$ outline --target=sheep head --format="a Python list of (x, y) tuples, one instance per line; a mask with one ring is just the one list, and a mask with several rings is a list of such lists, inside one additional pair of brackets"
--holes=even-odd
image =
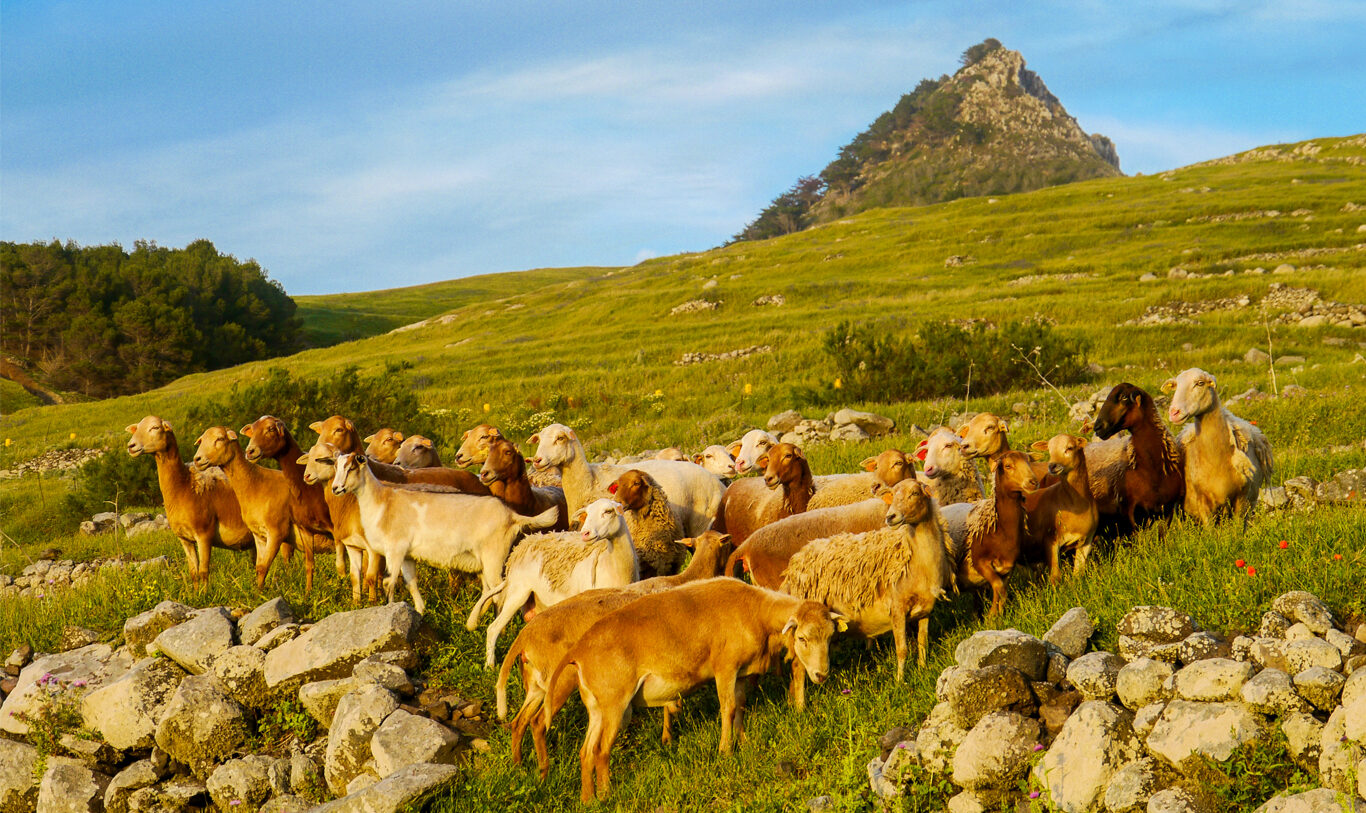
[(528, 444), (536, 446), (536, 453), (531, 462), (538, 470), (566, 465), (577, 457), (580, 444), (576, 434), (569, 427), (557, 423), (549, 425), (528, 440)]
[(1008, 424), (1001, 418), (991, 413), (980, 413), (958, 430), (966, 457), (971, 458), (980, 457), (993, 458), (1009, 449), (1008, 436)]
[[(695, 455), (692, 460), (696, 464), (701, 466), (710, 473), (721, 478), (733, 478), (737, 473), (734, 457), (726, 447), (719, 445), (710, 445), (702, 453)], [(733, 445), (738, 452), (738, 443)]]
[(175, 443), (171, 424), (154, 415), (148, 415), (136, 424), (130, 425), (125, 429), (132, 435), (127, 444), (128, 454), (133, 457), (146, 453), (155, 453), (163, 450)]
[(1037, 477), (1033, 474), (1028, 456), (1021, 451), (1007, 451), (994, 460), (993, 471), (996, 490), (998, 494), (1004, 491), (1019, 495), (1035, 490), (1040, 486)]
[(943, 476), (947, 472), (954, 472), (959, 470), (964, 460), (970, 457), (966, 452), (964, 442), (960, 436), (945, 427), (941, 427), (933, 432), (928, 438), (918, 445), (916, 456), (924, 462), (923, 471), (927, 477), (936, 478)]
[(485, 458), (479, 472), (479, 480), (486, 485), (496, 482), (520, 479), (525, 474), (525, 461), (513, 442), (499, 436), (491, 440), (485, 451)]
[(240, 430), (240, 434), (250, 439), (244, 452), (248, 461), (257, 462), (263, 457), (274, 458), (286, 449), (291, 438), (287, 428), (282, 420), (274, 416), (264, 415), (251, 424), (246, 425)]
[(492, 441), (503, 437), (499, 429), (488, 424), (481, 424), (463, 433), (462, 442), (455, 455), (455, 462), (458, 467), (465, 467), (484, 462)]
[(303, 480), (311, 486), (331, 480), (335, 475), (337, 458), (339, 451), (335, 446), (320, 440), (305, 454), (298, 458), (297, 463), (304, 466)]
[(1143, 419), (1144, 411), (1151, 402), (1151, 397), (1141, 389), (1131, 383), (1123, 382), (1113, 387), (1095, 417), (1093, 427), (1096, 437), (1105, 440), (1125, 429), (1131, 430)]
[(393, 463), (405, 436), (401, 432), (388, 428), (383, 428), (375, 433), (363, 439), (367, 446), (365, 453), (367, 457), (384, 463)]
[(1181, 372), (1175, 377), (1164, 382), (1163, 387), (1164, 392), (1172, 392), (1172, 399), (1168, 411), (1168, 417), (1174, 424), (1180, 424), (1187, 420), (1207, 413), (1219, 407), (1219, 400), (1216, 389), (1216, 379), (1210, 374), (1198, 368), (1191, 368)]
[(780, 631), (780, 635), (790, 655), (799, 661), (812, 681), (818, 684), (824, 682), (829, 673), (829, 641), (836, 631), (844, 631), (848, 626), (847, 619), (838, 613), (829, 610), (822, 604), (812, 601), (804, 601), (799, 605)]
[(319, 435), (318, 441), (334, 446), (339, 452), (355, 452), (361, 450), (361, 440), (353, 422), (345, 417), (338, 415), (334, 415), (323, 421), (315, 421), (308, 427)]
[(332, 492), (337, 495), (356, 492), (363, 482), (363, 471), (366, 466), (367, 458), (363, 453), (346, 453), (337, 457), (335, 461), (335, 471), (332, 478), (331, 487)]
[(609, 488), (609, 492), (613, 495), (614, 500), (627, 510), (639, 510), (646, 505), (650, 491), (650, 482), (647, 474), (637, 469), (631, 469), (622, 474)]
[(875, 473), (877, 481), (888, 486), (893, 486), (908, 478), (913, 478), (915, 474), (914, 464), (904, 453), (896, 449), (889, 449), (875, 456), (864, 459), (860, 465), (865, 471)]
[(221, 467), (229, 464), (240, 452), (237, 433), (225, 426), (217, 426), (206, 430), (195, 442), (197, 447), (192, 464), (201, 471), (216, 466)]
[(755, 429), (746, 433), (740, 440), (728, 447), (728, 451), (734, 458), (734, 465), (737, 472), (742, 474), (754, 467), (763, 467), (758, 461), (780, 442), (772, 433), (763, 430)]
[(623, 522), (622, 507), (612, 500), (603, 498), (590, 503), (575, 514), (577, 520), (581, 515), (581, 534), (584, 541), (609, 540), (618, 534)]
[(889, 527), (896, 527), (902, 525), (917, 525), (929, 519), (933, 512), (933, 499), (922, 483), (912, 479), (903, 481), (890, 488), (881, 489), (879, 496), (888, 506), (885, 516), (885, 524)]

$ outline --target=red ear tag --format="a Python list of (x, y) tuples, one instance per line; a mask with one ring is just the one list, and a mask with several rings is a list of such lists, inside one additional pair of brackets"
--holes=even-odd
[(613, 482), (608, 488), (609, 494), (615, 494), (618, 488), (617, 483)]
[(916, 459), (923, 461), (925, 460), (927, 453), (927, 449), (923, 448), (918, 450), (915, 454)]

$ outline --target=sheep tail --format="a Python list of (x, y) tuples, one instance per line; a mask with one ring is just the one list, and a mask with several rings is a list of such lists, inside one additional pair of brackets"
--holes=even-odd
[(506, 686), (513, 666), (525, 647), (525, 626), (522, 632), (517, 636), (507, 653), (501, 665), (496, 684), (496, 704), (498, 717), (501, 721), (506, 719), (507, 709), (507, 693)]
[[(543, 703), (543, 728), (548, 730), (555, 716), (577, 686), (580, 666), (567, 655), (565, 659), (561, 661), (552, 674), (548, 682), (545, 699)], [(574, 676), (575, 680), (561, 679), (562, 672), (566, 678)]]
[(514, 520), (520, 531), (525, 532), (529, 529), (536, 530), (543, 530), (552, 527), (558, 519), (558, 506), (552, 506), (540, 514), (530, 517), (517, 515)]

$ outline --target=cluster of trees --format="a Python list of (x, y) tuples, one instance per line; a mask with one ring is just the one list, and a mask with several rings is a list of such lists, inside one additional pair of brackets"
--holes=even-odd
[(187, 373), (215, 369), (295, 351), (300, 345), (300, 322), (293, 299), (257, 263), (222, 254), (208, 240), (198, 240), (178, 250), (139, 240), (130, 253), (117, 244), (82, 247), (74, 243), (0, 243), (0, 351), (34, 371), (51, 387), (101, 397), (138, 392), (156, 387)]
[[(733, 241), (766, 239), (795, 232), (810, 226), (812, 209), (826, 194), (847, 194), (859, 188), (865, 169), (891, 157), (897, 145), (912, 138), (926, 144), (941, 142), (957, 136), (966, 136), (975, 143), (982, 143), (989, 135), (983, 127), (964, 124), (956, 119), (962, 96), (954, 92), (938, 92), (951, 79), (947, 74), (937, 79), (924, 79), (909, 93), (903, 95), (894, 107), (878, 116), (872, 124), (840, 149), (837, 157), (816, 176), (805, 176), (766, 207), (755, 220), (733, 237)], [(969, 67), (1003, 45), (997, 40), (990, 38), (967, 49), (959, 59), (963, 67)]]

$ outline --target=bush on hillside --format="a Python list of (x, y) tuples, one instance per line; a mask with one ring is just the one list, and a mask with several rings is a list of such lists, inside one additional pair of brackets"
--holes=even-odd
[[(124, 449), (116, 447), (86, 462), (77, 470), (73, 486), (64, 499), (64, 507), (69, 521), (75, 524), (101, 512), (160, 505), (162, 501), (154, 463), (151, 456), (131, 457)], [(179, 439), (184, 453), (189, 443), (184, 439)]]
[(888, 331), (886, 323), (868, 322), (862, 323), (842, 322), (823, 336), (822, 349), (834, 361), (836, 379), (820, 390), (806, 389), (796, 393), (798, 400), (820, 405), (858, 401), (886, 402), (963, 396), (970, 386), (970, 394), (983, 395), (1038, 386), (1040, 373), (1056, 386), (1086, 380), (1086, 342), (1058, 334), (1049, 323), (1037, 319), (1010, 323), (1000, 328), (982, 323), (965, 327), (947, 322), (928, 322), (914, 335), (900, 335)]

